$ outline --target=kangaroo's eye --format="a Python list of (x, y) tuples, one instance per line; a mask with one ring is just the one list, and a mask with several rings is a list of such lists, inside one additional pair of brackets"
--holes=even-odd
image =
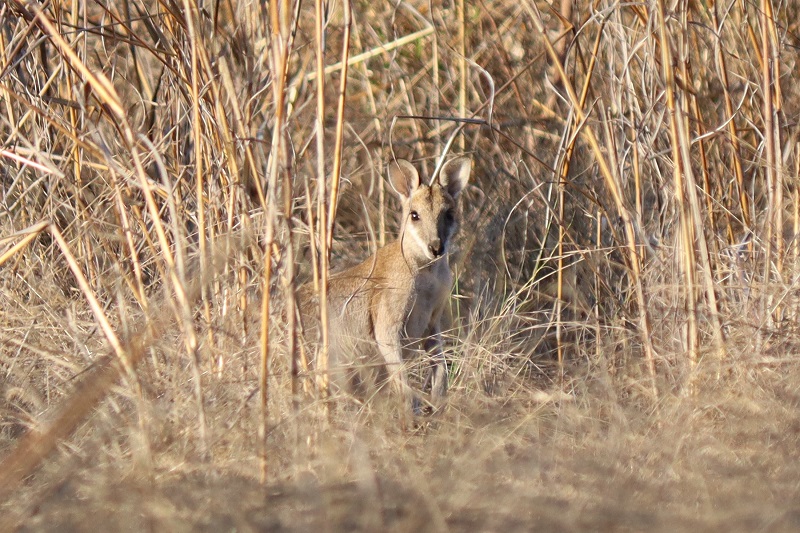
[(410, 213), (410, 217), (412, 221), (416, 221), (415, 222), (420, 220), (420, 218), (419, 214), (415, 211), (411, 211)]

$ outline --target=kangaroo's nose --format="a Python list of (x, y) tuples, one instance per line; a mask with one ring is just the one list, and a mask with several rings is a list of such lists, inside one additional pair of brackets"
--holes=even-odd
[(436, 239), (430, 243), (428, 247), (432, 255), (436, 257), (440, 256), (443, 252), (443, 247), (440, 239)]

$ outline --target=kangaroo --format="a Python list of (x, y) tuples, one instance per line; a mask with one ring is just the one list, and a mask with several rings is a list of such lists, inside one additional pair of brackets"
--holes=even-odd
[[(388, 175), (390, 183), (400, 198), (402, 207), (402, 221), (398, 239), (382, 248), (360, 264), (330, 276), (328, 285), (329, 363), (334, 385), (361, 389), (371, 371), (377, 367), (385, 372), (393, 386), (400, 394), (406, 408), (413, 406), (415, 414), (420, 411), (420, 400), (410, 389), (402, 361), (414, 355), (419, 346), (429, 353), (432, 361), (428, 377), (434, 407), (440, 403), (447, 391), (447, 368), (442, 348), (441, 317), (454, 283), (449, 261), (452, 242), (459, 227), (458, 197), (469, 180), (473, 161), (467, 157), (460, 157), (447, 162), (429, 185), (423, 183), (417, 170), (410, 162), (400, 159), (389, 164)], [(304, 322), (314, 319), (318, 303), (311, 286), (307, 284), (299, 289), (299, 303)]]

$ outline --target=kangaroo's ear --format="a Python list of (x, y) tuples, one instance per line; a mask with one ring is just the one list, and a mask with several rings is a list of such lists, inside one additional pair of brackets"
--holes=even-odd
[(438, 183), (455, 199), (467, 184), (471, 173), (472, 165), (472, 160), (468, 157), (459, 157), (446, 162), (441, 169), (438, 178)]
[(390, 184), (399, 195), (405, 198), (409, 198), (420, 185), (420, 177), (418, 172), (414, 166), (408, 161), (404, 159), (398, 159), (389, 163), (388, 173)]

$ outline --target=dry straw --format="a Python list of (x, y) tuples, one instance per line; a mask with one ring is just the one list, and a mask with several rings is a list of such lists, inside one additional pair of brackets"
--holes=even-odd
[[(556, 406), (551, 419), (573, 416), (575, 436), (593, 419), (624, 434), (641, 415), (654, 427), (668, 426), (670, 406), (717, 390), (720, 403), (745, 380), (764, 394), (795, 364), (800, 213), (800, 149), (796, 128), (798, 13), (792, 2), (648, 2), (641, 4), (460, 1), (451, 4), (323, 2), (211, 3), (134, 0), (118, 4), (13, 1), (0, 4), (0, 289), (3, 299), (0, 369), (0, 484), (8, 501), (26, 478), (30, 490), (47, 485), (40, 467), (91, 455), (151, 474), (178, 465), (237, 465), (268, 483), (307, 468), (321, 479), (326, 457), (345, 478), (351, 465), (322, 444), (333, 434), (357, 441), (357, 428), (374, 427), (385, 413), (379, 400), (337, 397), (329, 382), (326, 289), (329, 272), (362, 259), (396, 230), (393, 198), (386, 194), (381, 169), (394, 157), (408, 158), (431, 177), (449, 152), (470, 153), (476, 163), (473, 183), (464, 193), (464, 221), (448, 335), (452, 401), (443, 414), (419, 420), (420, 436), (385, 431), (380, 443), (396, 451), (480, 424), (459, 417), (497, 401), (515, 413), (516, 426), (537, 435), (557, 435), (535, 406)], [(304, 345), (294, 289), (311, 280), (320, 300), (321, 335)], [(481, 438), (505, 451), (506, 440), (488, 431)]]

